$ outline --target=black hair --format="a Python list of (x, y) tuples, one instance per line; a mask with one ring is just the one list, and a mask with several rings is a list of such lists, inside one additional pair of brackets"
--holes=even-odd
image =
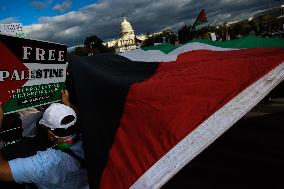
[[(63, 137), (68, 136), (79, 133), (79, 129), (76, 123), (75, 124), (65, 129), (66, 128), (62, 128), (50, 129), (50, 128), (43, 125), (42, 125), (45, 129), (49, 130), (57, 136), (59, 137)], [(66, 116), (61, 120), (61, 124), (64, 125), (71, 123), (73, 120), (74, 122), (75, 117), (72, 115), (68, 115)]]
[(67, 68), (66, 79), (65, 84), (65, 88), (68, 90), (69, 94), (69, 99), (70, 103), (76, 106), (77, 106), (77, 97), (74, 86), (73, 75), (71, 71), (70, 63), (69, 63)]
[(61, 120), (61, 124), (64, 125), (68, 124), (75, 120), (75, 117), (72, 115), (68, 115), (66, 116)]
[(58, 128), (50, 131), (53, 133), (57, 136), (60, 137), (70, 136), (71, 135), (76, 134), (80, 131), (78, 131), (78, 127), (75, 125), (73, 125), (67, 128), (68, 129), (62, 128)]

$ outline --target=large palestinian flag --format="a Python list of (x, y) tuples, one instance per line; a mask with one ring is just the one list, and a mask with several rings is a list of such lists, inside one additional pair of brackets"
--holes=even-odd
[(156, 47), (144, 50), (140, 49), (120, 54), (105, 54), (88, 57), (71, 57), (71, 67), (84, 137), (84, 143), (91, 186), (102, 189), (121, 188), (159, 188), (240, 119), (258, 103), (275, 87), (284, 79), (284, 40), (280, 38), (264, 39), (252, 37), (226, 42), (194, 41), (179, 47), (169, 45)]

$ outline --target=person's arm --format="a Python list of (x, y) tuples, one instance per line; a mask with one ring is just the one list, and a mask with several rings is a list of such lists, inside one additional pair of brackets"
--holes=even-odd
[[(3, 160), (1, 152), (0, 153), (0, 181), (13, 181), (13, 179), (10, 167), (7, 161)], [(0, 128), (1, 128), (4, 115), (4, 112), (2, 107), (2, 103), (0, 101)]]
[(0, 152), (0, 181), (4, 181), (6, 182), (13, 181), (12, 173), (8, 162), (4, 160), (3, 161), (2, 155)]
[(1, 129), (4, 115), (4, 112), (2, 106), (2, 102), (0, 102), (0, 131)]

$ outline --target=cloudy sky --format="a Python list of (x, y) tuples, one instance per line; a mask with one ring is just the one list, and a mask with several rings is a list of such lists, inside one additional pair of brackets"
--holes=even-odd
[(269, 8), (271, 3), (272, 7), (284, 4), (284, 0), (200, 0), (105, 0), (0, 0), (0, 23), (13, 23), (18, 22), (23, 23), (26, 32), (30, 38), (45, 40), (66, 44), (70, 47), (75, 45), (82, 44), (87, 36), (96, 35), (104, 40), (115, 38), (119, 37), (121, 17), (124, 12), (128, 20), (132, 25), (136, 34), (156, 32), (166, 29), (171, 29), (175, 31), (185, 24), (189, 25), (193, 23), (200, 10), (205, 8), (210, 25), (221, 22), (237, 20), (250, 17), (254, 12)]

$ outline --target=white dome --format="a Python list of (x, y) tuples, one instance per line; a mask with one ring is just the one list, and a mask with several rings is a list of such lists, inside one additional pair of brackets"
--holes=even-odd
[(127, 21), (125, 17), (122, 18), (121, 27), (121, 37), (124, 38), (128, 36), (130, 36), (134, 35), (134, 30), (132, 28), (131, 24)]

